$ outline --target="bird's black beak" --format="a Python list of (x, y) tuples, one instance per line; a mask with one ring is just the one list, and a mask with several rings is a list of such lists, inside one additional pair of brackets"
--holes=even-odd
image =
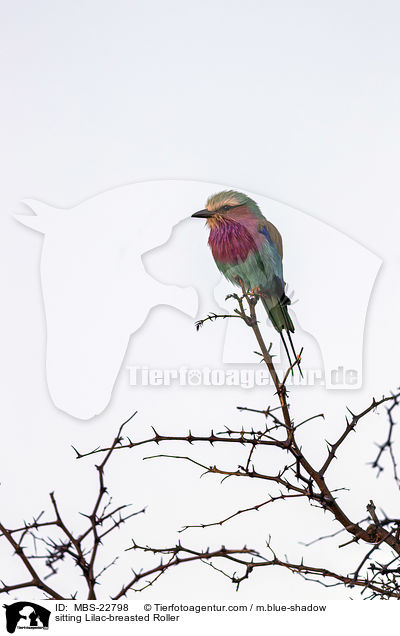
[(202, 209), (204, 210), (201, 210), (192, 214), (192, 218), (208, 218), (212, 216), (213, 216), (214, 213), (206, 209)]

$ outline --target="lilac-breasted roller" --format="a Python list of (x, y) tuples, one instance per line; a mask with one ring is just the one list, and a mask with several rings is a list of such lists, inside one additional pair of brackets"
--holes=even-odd
[(290, 332), (294, 332), (294, 326), (288, 311), (290, 299), (286, 296), (282, 262), (283, 253), (281, 236), (277, 228), (264, 217), (256, 202), (242, 193), (231, 190), (211, 195), (206, 204), (206, 208), (191, 215), (196, 218), (205, 218), (210, 229), (209, 244), (217, 267), (228, 280), (236, 285), (240, 285), (239, 277), (248, 290), (260, 290), (262, 302), (274, 327), (280, 334), (287, 350), (282, 331), (286, 331), (291, 342)]

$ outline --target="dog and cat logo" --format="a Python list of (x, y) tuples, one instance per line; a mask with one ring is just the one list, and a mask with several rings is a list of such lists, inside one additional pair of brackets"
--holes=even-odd
[(7, 605), (3, 605), (6, 615), (6, 624), (7, 632), (13, 634), (16, 629), (48, 629), (50, 616), (51, 612), (47, 609), (33, 602), (24, 602), (22, 601)]

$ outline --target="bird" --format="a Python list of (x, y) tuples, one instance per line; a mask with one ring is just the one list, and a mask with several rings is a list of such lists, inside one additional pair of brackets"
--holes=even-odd
[(256, 202), (244, 193), (232, 190), (226, 190), (209, 196), (205, 208), (192, 214), (192, 218), (205, 218), (210, 232), (208, 242), (217, 267), (228, 280), (235, 285), (240, 286), (242, 282), (246, 289), (259, 296), (273, 326), (280, 335), (290, 364), (291, 360), (283, 333), (287, 334), (295, 359), (297, 359), (291, 336), (295, 329), (288, 310), (291, 301), (285, 292), (285, 284), (283, 274), (283, 244), (281, 234), (275, 226), (265, 218)]

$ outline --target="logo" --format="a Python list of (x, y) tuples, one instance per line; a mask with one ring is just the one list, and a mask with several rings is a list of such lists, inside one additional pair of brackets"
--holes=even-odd
[(9, 605), (4, 604), (3, 606), (6, 612), (6, 625), (8, 633), (14, 633), (16, 629), (48, 629), (49, 621), (51, 612), (47, 609), (37, 604), (30, 602), (16, 602)]

